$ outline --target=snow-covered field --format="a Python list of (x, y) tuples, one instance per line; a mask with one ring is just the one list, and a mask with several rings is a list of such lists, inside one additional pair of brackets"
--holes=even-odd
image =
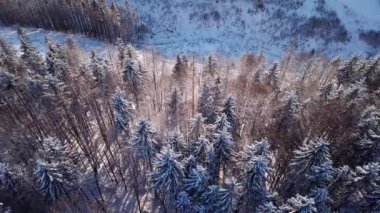
[[(165, 54), (172, 55), (180, 53), (196, 53), (202, 55), (213, 53), (219, 53), (236, 56), (248, 51), (259, 52), (263, 51), (267, 56), (278, 57), (295, 44), (299, 50), (308, 51), (321, 51), (331, 56), (336, 55), (348, 56), (355, 54), (373, 55), (379, 52), (380, 46), (371, 46), (359, 38), (359, 33), (363, 31), (380, 29), (380, 2), (376, 0), (298, 0), (289, 1), (263, 0), (266, 6), (264, 11), (257, 10), (253, 0), (130, 0), (131, 5), (152, 30), (152, 34), (146, 42), (160, 50)], [(305, 36), (298, 32), (307, 27), (313, 28), (308, 21), (310, 17), (326, 18), (330, 12), (336, 13), (331, 17), (337, 17), (340, 21), (340, 25), (347, 30), (347, 37), (350, 41), (336, 41), (328, 38), (324, 39), (317, 35)], [(329, 32), (335, 30), (335, 26), (328, 20), (325, 24), (331, 27), (323, 33), (339, 39), (339, 32)], [(324, 30), (314, 28), (319, 33)], [(322, 5), (323, 12), (317, 8)], [(302, 2), (298, 6), (296, 2)]]

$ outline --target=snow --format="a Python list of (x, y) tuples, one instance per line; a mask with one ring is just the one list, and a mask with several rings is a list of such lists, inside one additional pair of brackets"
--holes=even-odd
[[(106, 50), (107, 44), (103, 42), (93, 39), (78, 35), (64, 33), (44, 30), (35, 28), (26, 28), (26, 31), (33, 44), (39, 51), (44, 52), (46, 51), (47, 47), (45, 43), (45, 37), (47, 36), (59, 43), (65, 43), (69, 39), (73, 39), (79, 46), (85, 50), (90, 51), (88, 50), (102, 51)], [(20, 45), (20, 41), (17, 32), (16, 28), (12, 27), (4, 27), (0, 26), (0, 38), (3, 38), (7, 42), (13, 45), (18, 49)]]
[[(177, 0), (173, 1), (163, 0), (130, 0), (131, 7), (136, 9), (140, 16), (152, 30), (152, 35), (145, 41), (149, 46), (153, 47), (170, 56), (183, 53), (191, 54), (195, 53), (202, 56), (215, 53), (224, 54), (232, 56), (239, 56), (246, 52), (253, 52), (258, 53), (262, 51), (265, 55), (274, 58), (281, 56), (287, 50), (292, 47), (294, 41), (301, 51), (321, 51), (330, 56), (340, 55), (347, 57), (353, 54), (373, 55), (379, 52), (380, 46), (372, 47), (363, 41), (359, 39), (359, 33), (363, 30), (380, 30), (380, 4), (378, 0), (325, 0), (325, 7), (327, 11), (331, 10), (336, 12), (341, 21), (346, 28), (351, 39), (349, 42), (327, 42), (317, 37), (302, 37), (295, 41), (293, 35), (284, 35), (292, 29), (292, 23), (303, 21), (313, 16), (320, 17), (321, 13), (317, 10), (318, 0), (304, 0), (300, 8), (287, 8), (278, 4), (290, 4), (288, 3), (279, 3), (273, 0), (266, 0), (266, 12), (256, 11), (253, 1), (241, 0)], [(273, 14), (281, 8), (288, 19), (276, 18)]]
[[(324, 10), (335, 12), (342, 24), (347, 29), (350, 40), (347, 42), (327, 41), (317, 36), (304, 36), (290, 33), (294, 28), (294, 24), (302, 23), (310, 17), (320, 17), (324, 15), (317, 9), (318, 0), (303, 0), (303, 4), (298, 7), (292, 8), (288, 2), (280, 2), (273, 0), (266, 0), (266, 11), (257, 11), (252, 1), (242, 0), (161, 0), (130, 0), (131, 7), (135, 9), (145, 23), (150, 27), (152, 32), (146, 40), (143, 48), (154, 49), (165, 56), (172, 57), (178, 54), (193, 54), (204, 57), (210, 54), (224, 55), (238, 57), (246, 52), (261, 53), (270, 58), (275, 59), (279, 58), (288, 50), (296, 46), (299, 51), (320, 51), (331, 57), (338, 55), (348, 57), (355, 54), (368, 55), (374, 55), (380, 53), (380, 44), (376, 47), (371, 46), (359, 38), (359, 34), (364, 31), (380, 29), (380, 0), (325, 0)], [(59, 42), (64, 42), (69, 38), (73, 38), (84, 50), (108, 51), (109, 45), (100, 41), (82, 36), (48, 31), (28, 27), (27, 31), (32, 41), (40, 51), (46, 51), (45, 38), (46, 34)], [(0, 27), (0, 36), (18, 47), (19, 42), (15, 27)], [(123, 4), (124, 0), (116, 0)]]

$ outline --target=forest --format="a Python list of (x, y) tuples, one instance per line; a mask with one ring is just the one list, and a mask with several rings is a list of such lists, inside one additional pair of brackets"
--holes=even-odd
[(356, 56), (346, 59), (325, 57), (321, 54), (301, 53), (291, 50), (279, 61), (268, 59), (260, 53), (248, 53), (237, 59), (214, 55), (204, 58), (193, 55), (178, 55), (173, 61), (147, 49), (137, 50), (119, 38), (107, 54), (82, 50), (72, 39), (63, 44), (46, 37), (47, 52), (39, 52), (23, 29), (19, 28), (18, 32), (21, 45), (18, 51), (4, 39), (0, 39), (0, 212), (259, 212), (380, 212), (380, 56), (368, 57)]
[(127, 0), (123, 7), (114, 2), (110, 3), (105, 0), (67, 0), (63, 1), (59, 0), (30, 0), (26, 1), (22, 0), (0, 0), (0, 24), (7, 26), (16, 25), (26, 27), (33, 27), (66, 32), (76, 33), (103, 40), (112, 42), (116, 42), (117, 38), (121, 38), (125, 41), (138, 41), (143, 39), (148, 30), (144, 23), (140, 22), (136, 13), (130, 8)]

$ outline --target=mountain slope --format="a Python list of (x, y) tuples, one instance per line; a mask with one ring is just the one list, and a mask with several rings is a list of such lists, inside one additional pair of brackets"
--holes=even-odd
[(378, 0), (355, 1), (343, 0), (326, 1), (322, 0), (304, 0), (284, 1), (264, 0), (264, 9), (258, 9), (252, 0), (178, 0), (174, 1), (164, 0), (130, 0), (131, 5), (150, 28), (152, 32), (146, 43), (156, 46), (166, 54), (171, 55), (196, 52), (203, 55), (217, 52), (236, 56), (246, 51), (263, 52), (268, 56), (277, 57), (292, 46), (296, 46), (298, 50), (309, 51), (322, 51), (329, 55), (339, 54), (345, 56), (358, 53), (372, 55), (380, 51), (380, 42), (376, 42), (379, 34), (370, 34), (369, 38), (372, 42), (365, 41), (366, 36), (370, 30), (380, 30), (380, 19), (379, 15), (380, 7)]

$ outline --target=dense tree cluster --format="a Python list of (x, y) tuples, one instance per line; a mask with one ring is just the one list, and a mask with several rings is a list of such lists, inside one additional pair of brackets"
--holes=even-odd
[(116, 3), (103, 0), (66, 0), (68, 1), (52, 0), (47, 1), (41, 0), (31, 0), (27, 1), (17, 0), (2, 0), (0, 3), (0, 21), (6, 25), (17, 25), (42, 28), (50, 30), (54, 30), (67, 32), (79, 33), (96, 38), (113, 42), (119, 37), (126, 41), (130, 41), (133, 39), (142, 39), (147, 30), (144, 24), (138, 22), (136, 15), (128, 6), (128, 1), (125, 2), (125, 7), (121, 7)]
[(64, 209), (68, 212), (117, 211), (151, 211), (158, 208), (163, 212), (179, 211), (188, 212), (331, 212), (348, 210), (355, 212), (380, 212), (380, 97), (380, 61), (378, 56), (366, 59), (356, 56), (346, 62), (336, 59), (330, 61), (320, 55), (290, 54), (280, 62), (269, 62), (261, 55), (246, 54), (239, 63), (228, 64), (220, 63), (215, 56), (208, 57), (202, 69), (184, 56), (178, 56), (173, 64), (153, 53), (140, 52), (119, 40), (118, 45), (105, 56), (101, 53), (85, 53), (71, 41), (61, 44), (46, 38), (47, 51), (43, 54), (37, 51), (23, 30), (19, 30), (21, 45), (18, 51), (0, 39), (0, 201), (0, 211), (31, 212), (55, 212)]

